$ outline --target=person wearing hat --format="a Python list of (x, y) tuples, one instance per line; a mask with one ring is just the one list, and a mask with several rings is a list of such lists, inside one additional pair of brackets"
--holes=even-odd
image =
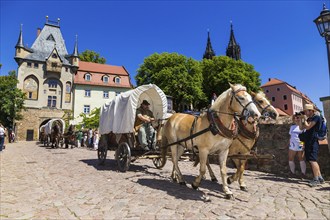
[(314, 187), (323, 183), (324, 183), (324, 180), (321, 174), (320, 168), (318, 163), (317, 161), (319, 146), (318, 140), (316, 136), (316, 134), (321, 122), (321, 117), (317, 114), (315, 109), (313, 105), (311, 104), (305, 104), (304, 109), (304, 114), (305, 114), (301, 119), (299, 123), (299, 127), (301, 130), (306, 129), (304, 130), (306, 131), (299, 135), (300, 140), (304, 142), (305, 144), (305, 156), (306, 160), (310, 163), (312, 170), (314, 178), (309, 182), (309, 186)]
[(155, 129), (152, 127), (151, 122), (155, 120), (154, 116), (151, 110), (149, 110), (150, 103), (146, 100), (143, 100), (140, 107), (136, 109), (136, 117), (135, 124), (134, 126), (136, 131), (138, 131), (138, 136), (139, 142), (141, 146), (144, 150), (150, 150), (148, 146), (148, 140), (149, 142), (153, 140), (153, 144), (157, 143), (156, 142), (156, 138)]

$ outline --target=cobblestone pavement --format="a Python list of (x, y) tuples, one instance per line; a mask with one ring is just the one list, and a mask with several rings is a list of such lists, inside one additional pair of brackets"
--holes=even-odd
[[(0, 219), (330, 219), (330, 186), (329, 182), (315, 188), (311, 188), (306, 185), (306, 181), (296, 179), (279, 177), (267, 173), (247, 171), (245, 177), (249, 188), (248, 192), (240, 191), (237, 183), (233, 183), (230, 187), (235, 196), (235, 200), (226, 200), (219, 184), (208, 180), (204, 180), (199, 190), (192, 189), (190, 185), (198, 171), (189, 161), (180, 161), (180, 167), (189, 185), (184, 186), (171, 182), (170, 177), (172, 162), (168, 161), (162, 170), (156, 169), (150, 159), (140, 159), (131, 164), (129, 171), (125, 173), (117, 172), (116, 164), (114, 160), (113, 152), (109, 152), (105, 166), (99, 166), (96, 151), (92, 151), (85, 148), (63, 149), (49, 149), (40, 146), (35, 142), (20, 142), (18, 143), (8, 144), (4, 152), (0, 153), (1, 169)], [(219, 166), (211, 165), (220, 180)], [(229, 173), (233, 173), (233, 169), (228, 169)]]

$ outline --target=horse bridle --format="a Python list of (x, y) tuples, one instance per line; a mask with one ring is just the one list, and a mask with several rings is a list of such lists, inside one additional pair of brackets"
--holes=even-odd
[(256, 101), (253, 97), (253, 102), (262, 110), (261, 113), (261, 115), (265, 117), (265, 118), (269, 117), (269, 114), (267, 110), (271, 105), (272, 104), (269, 104), (265, 107), (264, 108), (260, 105), (258, 101)]
[[(242, 108), (243, 106), (243, 109), (239, 117), (240, 119), (243, 118), (243, 119), (245, 118), (249, 118), (250, 114), (250, 113), (247, 109), (247, 108), (249, 105), (254, 103), (253, 100), (249, 102), (244, 106), (237, 96), (235, 95), (239, 92), (242, 91), (246, 91), (246, 89), (242, 88), (239, 89), (235, 91), (232, 91), (232, 96), (230, 102), (230, 107), (231, 105), (234, 97), (235, 99), (238, 103), (239, 103)], [(245, 116), (245, 112), (248, 112), (247, 116), (246, 114)]]

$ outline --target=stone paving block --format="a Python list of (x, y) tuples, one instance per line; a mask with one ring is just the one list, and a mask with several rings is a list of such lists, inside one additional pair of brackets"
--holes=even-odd
[[(199, 190), (193, 190), (190, 184), (198, 173), (198, 168), (192, 166), (192, 161), (179, 161), (180, 167), (188, 185), (182, 186), (170, 180), (172, 165), (170, 160), (161, 170), (156, 169), (151, 160), (139, 160), (131, 164), (130, 168), (126, 173), (118, 172), (115, 164), (113, 151), (108, 151), (109, 156), (104, 166), (99, 167), (96, 152), (85, 149), (47, 149), (39, 146), (34, 142), (25, 142), (23, 143), (14, 143), (1, 157), (0, 178), (1, 190), (0, 201), (0, 216), (1, 220), (6, 217), (12, 219), (26, 216), (30, 219), (135, 219), (253, 219), (330, 219), (330, 214), (326, 211), (330, 209), (330, 195), (323, 188), (329, 187), (329, 184), (323, 187), (311, 188), (305, 183), (275, 176), (266, 173), (254, 171), (246, 171), (245, 181), (248, 186), (249, 192), (240, 191), (238, 183), (230, 184), (230, 189), (234, 194), (235, 200), (226, 200), (221, 187), (221, 182), (218, 165), (211, 165), (219, 180), (219, 183), (213, 183), (209, 179), (203, 180)], [(20, 205), (25, 212), (17, 212)], [(234, 169), (228, 168), (229, 173), (233, 173)], [(37, 163), (26, 163), (33, 161)]]

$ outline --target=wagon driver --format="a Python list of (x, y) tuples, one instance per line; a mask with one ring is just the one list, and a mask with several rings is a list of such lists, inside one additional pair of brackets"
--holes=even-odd
[(150, 104), (147, 100), (143, 100), (140, 107), (136, 109), (136, 115), (135, 124), (134, 126), (136, 131), (138, 131), (138, 136), (139, 142), (141, 146), (144, 150), (150, 150), (147, 143), (153, 140), (153, 147), (155, 146), (156, 142), (156, 132), (154, 128), (152, 126), (151, 122), (155, 120), (153, 113), (149, 108)]

